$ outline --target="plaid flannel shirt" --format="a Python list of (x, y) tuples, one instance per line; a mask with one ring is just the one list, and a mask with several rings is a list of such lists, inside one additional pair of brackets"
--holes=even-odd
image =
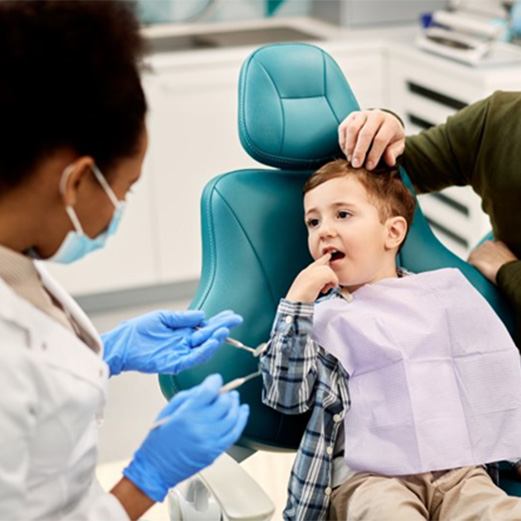
[(260, 360), (263, 379), (263, 403), (284, 414), (301, 414), (311, 409), (311, 414), (292, 469), (288, 489), (288, 499), (284, 514), (286, 520), (317, 521), (326, 519), (332, 490), (332, 462), (335, 456), (334, 452), (339, 431), (343, 426), (344, 417), (350, 405), (347, 381), (348, 376), (341, 364), (311, 338), (314, 304), (295, 303), (282, 299), (279, 305), (273, 327), (269, 346)]

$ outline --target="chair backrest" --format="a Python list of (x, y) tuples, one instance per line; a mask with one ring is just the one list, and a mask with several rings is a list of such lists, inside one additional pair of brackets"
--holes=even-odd
[[(203, 309), (209, 314), (230, 308), (244, 316), (244, 324), (232, 334), (253, 347), (268, 338), (278, 301), (287, 291), (296, 274), (311, 261), (303, 219), (302, 186), (311, 172), (329, 160), (342, 156), (337, 144), (337, 126), (350, 112), (360, 109), (350, 87), (334, 60), (320, 48), (306, 44), (276, 44), (260, 48), (249, 57), (242, 67), (239, 85), (239, 128), (241, 141), (248, 154), (273, 169), (246, 169), (223, 174), (211, 180), (204, 190), (201, 202), (203, 258), (200, 285), (191, 307)], [(406, 268), (415, 272), (450, 266), (458, 267), (488, 300), (510, 327), (509, 312), (495, 288), (472, 267), (448, 251), (435, 237), (418, 208), (406, 243), (402, 249), (399, 261)], [(241, 399), (251, 405), (251, 417), (240, 444), (251, 448), (290, 449), (298, 447), (308, 416), (284, 416), (261, 404), (261, 381), (256, 378), (240, 388)], [(163, 375), (160, 380), (163, 393), (169, 397), (177, 391), (195, 385), (211, 372), (220, 372), (226, 381), (257, 370), (257, 362), (249, 354), (224, 345), (213, 359), (202, 366), (174, 377)], [(401, 175), (413, 190), (404, 171)]]

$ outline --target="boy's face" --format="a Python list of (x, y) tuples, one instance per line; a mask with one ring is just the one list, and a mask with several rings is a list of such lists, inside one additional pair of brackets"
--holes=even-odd
[(389, 243), (389, 229), (385, 223), (381, 223), (378, 209), (369, 201), (365, 187), (353, 176), (346, 176), (332, 179), (318, 186), (305, 194), (304, 199), (305, 220), (308, 231), (308, 244), (311, 255), (316, 259), (330, 252), (334, 252), (329, 264), (339, 279), (340, 285), (350, 287), (372, 282), (389, 269), (390, 261), (395, 262), (395, 251), (390, 252)]

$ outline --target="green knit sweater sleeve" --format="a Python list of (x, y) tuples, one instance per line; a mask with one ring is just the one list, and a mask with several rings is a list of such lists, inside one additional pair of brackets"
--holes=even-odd
[(408, 137), (402, 162), (418, 192), (422, 193), (436, 191), (452, 185), (473, 185), (473, 173), (475, 168), (476, 160), (489, 107), (490, 97), (465, 108), (449, 118), (446, 123), (431, 128), (417, 135)]
[(508, 300), (513, 306), (515, 311), (516, 327), (515, 337), (516, 343), (521, 350), (521, 260), (516, 260), (503, 265), (498, 272), (496, 279), (498, 287)]

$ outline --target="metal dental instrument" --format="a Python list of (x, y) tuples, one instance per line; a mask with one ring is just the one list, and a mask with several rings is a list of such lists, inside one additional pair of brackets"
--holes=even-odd
[[(259, 357), (266, 348), (268, 343), (264, 342), (260, 344), (255, 348), (246, 345), (242, 342), (238, 340), (231, 337), (227, 337), (224, 341), (224, 343), (243, 350), (250, 352), (254, 357)], [(200, 327), (196, 327), (196, 329), (201, 329)]]
[[(257, 357), (261, 355), (268, 346), (268, 342), (264, 342), (260, 344), (255, 348), (245, 345), (240, 341), (227, 336), (224, 342), (236, 348), (248, 351), (253, 357)], [(223, 385), (220, 389), (218, 393), (223, 394), (239, 387), (248, 381), (262, 374), (260, 369), (255, 372), (242, 377), (236, 378)], [(157, 421), (152, 425), (151, 430), (153, 430), (165, 424), (170, 420), (171, 416), (167, 416)]]
[[(239, 387), (248, 381), (256, 377), (261, 375), (261, 370), (259, 370), (243, 377), (236, 378), (225, 384), (219, 389), (219, 394), (223, 394)], [(158, 420), (152, 425), (151, 430), (153, 430), (167, 423), (171, 419), (171, 415), (165, 417)]]
[(225, 339), (225, 343), (237, 348), (245, 350), (251, 353), (253, 357), (258, 357), (265, 350), (267, 346), (267, 342), (260, 343), (255, 349), (242, 343), (241, 341), (229, 337)]
[(239, 387), (248, 381), (256, 377), (261, 375), (261, 370), (259, 370), (246, 376), (234, 379), (227, 383), (222, 386), (219, 392), (221, 394), (223, 394)]
[(171, 415), (164, 417), (155, 422), (154, 423), (151, 428), (150, 430), (153, 430), (163, 425), (168, 422), (171, 418)]

